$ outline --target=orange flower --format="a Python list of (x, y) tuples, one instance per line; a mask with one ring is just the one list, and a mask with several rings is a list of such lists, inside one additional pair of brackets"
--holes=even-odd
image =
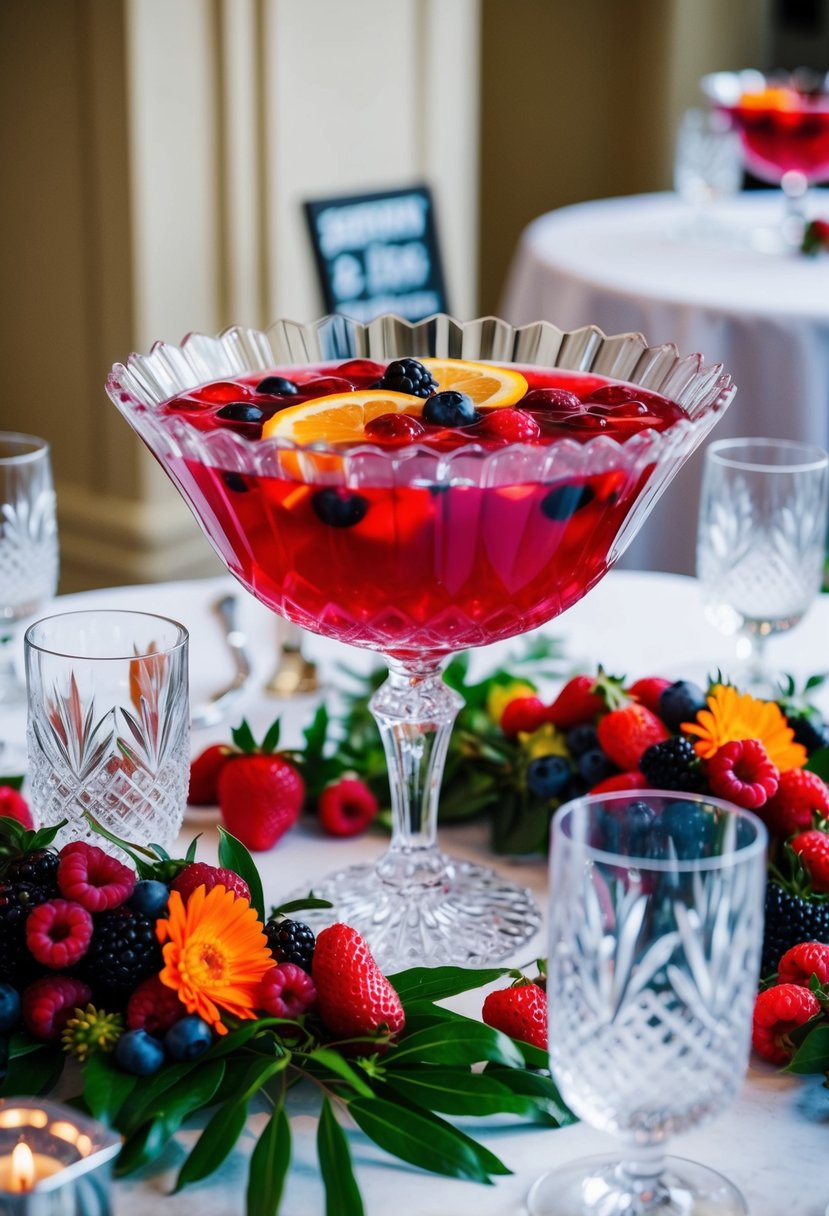
[(771, 761), (780, 772), (803, 767), (807, 758), (806, 748), (793, 741), (794, 735), (778, 705), (773, 702), (759, 700), (730, 686), (716, 685), (707, 699), (708, 708), (700, 711), (694, 722), (681, 724), (683, 732), (699, 737), (694, 746), (697, 755), (704, 760), (710, 759), (724, 743), (755, 738), (762, 743)]
[(161, 982), (175, 990), (188, 1012), (197, 1014), (220, 1034), (228, 1033), (221, 1021), (220, 1009), (240, 1019), (253, 1018), (259, 980), (274, 964), (261, 923), (248, 901), (219, 885), (207, 892), (203, 885), (195, 889), (185, 905), (178, 891), (171, 891), (167, 918), (157, 921), (157, 936), (163, 947), (164, 967), (160, 974)]

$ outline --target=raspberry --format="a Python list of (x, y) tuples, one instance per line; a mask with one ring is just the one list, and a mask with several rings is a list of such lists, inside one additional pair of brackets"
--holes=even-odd
[(310, 975), (302, 968), (292, 963), (285, 962), (278, 964), (265, 974), (260, 981), (257, 1007), (270, 1016), (289, 1018), (296, 1018), (309, 1009), (316, 1001), (316, 989)]
[(118, 907), (132, 894), (136, 881), (136, 875), (131, 869), (96, 846), (77, 841), (65, 846), (61, 851), (57, 875), (58, 886), (63, 896), (80, 904), (90, 912), (95, 913)]
[(816, 773), (803, 769), (792, 769), (781, 773), (777, 792), (763, 807), (762, 816), (770, 832), (775, 835), (784, 838), (812, 827), (814, 811), (824, 816), (829, 814), (829, 787)]
[(92, 936), (93, 922), (90, 913), (78, 903), (60, 899), (54, 899), (39, 905), (29, 915), (26, 922), (26, 943), (30, 952), (39, 962), (52, 969), (59, 970), (70, 967), (86, 953)]
[(54, 1041), (59, 1038), (68, 1020), (76, 1008), (86, 1006), (91, 997), (91, 991), (87, 984), (77, 979), (60, 975), (41, 977), (28, 986), (22, 994), (22, 1006), (24, 1023), (32, 1035), (45, 1041)]
[(819, 894), (829, 893), (829, 833), (815, 829), (795, 835), (790, 842), (791, 847), (799, 857), (809, 875), (813, 891)]
[(712, 793), (743, 808), (753, 810), (763, 806), (777, 790), (780, 778), (779, 771), (771, 762), (762, 743), (754, 739), (732, 741), (722, 745), (708, 762), (707, 773)]
[(794, 1045), (789, 1036), (791, 1032), (808, 1021), (820, 1012), (821, 1006), (816, 996), (807, 988), (791, 983), (782, 983), (758, 993), (755, 1004), (752, 1033), (752, 1044), (759, 1055), (774, 1064), (785, 1064), (794, 1053)]
[(185, 903), (196, 888), (203, 885), (208, 892), (219, 884), (250, 902), (251, 894), (247, 883), (236, 873), (226, 868), (213, 866), (202, 862), (195, 862), (186, 866), (171, 884), (172, 889), (178, 891)]
[(788, 983), (809, 987), (812, 977), (816, 976), (821, 986), (829, 985), (829, 944), (820, 942), (803, 942), (790, 949), (781, 957), (778, 968), (778, 975), (781, 983)]
[(654, 789), (691, 792), (700, 792), (704, 784), (700, 763), (692, 744), (686, 737), (674, 736), (664, 741), (654, 744), (645, 750), (640, 761), (640, 767), (648, 786)]
[(311, 969), (315, 945), (315, 936), (312, 930), (307, 924), (287, 919), (279, 921), (271, 919), (265, 924), (264, 929), (272, 956), (278, 962), (288, 962), (293, 963), (310, 973)]
[(525, 696), (515, 698), (507, 703), (503, 711), (500, 720), (500, 728), (504, 734), (511, 737), (516, 735), (520, 732), (531, 733), (540, 728), (546, 720), (547, 711), (542, 701), (536, 696)]
[(524, 410), (511, 407), (502, 407), (487, 411), (484, 415), (482, 430), (486, 435), (504, 439), (510, 442), (527, 442), (538, 438), (541, 432), (540, 425), (534, 417)]
[(5, 817), (13, 819), (20, 823), (25, 829), (33, 829), (34, 825), (30, 809), (27, 802), (17, 790), (7, 785), (0, 785), (0, 817)]
[(129, 1029), (143, 1029), (154, 1035), (162, 1035), (173, 1025), (187, 1015), (187, 1010), (174, 990), (163, 984), (158, 976), (154, 975), (140, 983), (130, 997), (126, 1009), (126, 1024)]
[(352, 778), (343, 778), (324, 789), (318, 801), (318, 814), (321, 825), (327, 834), (338, 837), (349, 837), (354, 836), (366, 830), (376, 816), (379, 808), (377, 799), (370, 789), (362, 781)]

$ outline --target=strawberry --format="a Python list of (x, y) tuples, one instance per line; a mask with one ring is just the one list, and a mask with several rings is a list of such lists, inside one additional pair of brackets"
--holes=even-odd
[(547, 994), (536, 982), (520, 981), (513, 986), (491, 992), (484, 1001), (481, 1018), (486, 1024), (507, 1034), (511, 1037), (534, 1045), (546, 1051), (548, 1046), (547, 1033)]
[(647, 788), (649, 784), (640, 770), (632, 770), (612, 775), (604, 779), (590, 789), (590, 794), (598, 794)]
[(826, 816), (829, 812), (829, 788), (817, 774), (805, 769), (791, 769), (781, 773), (777, 792), (762, 808), (761, 815), (771, 833), (785, 839), (797, 832), (806, 830), (812, 827), (814, 811)]
[(755, 1004), (752, 1033), (752, 1045), (759, 1055), (775, 1064), (785, 1064), (794, 1053), (794, 1045), (790, 1037), (791, 1033), (820, 1012), (821, 1007), (817, 997), (807, 988), (791, 983), (782, 983), (766, 989), (758, 994)]
[(218, 791), (217, 784), (219, 774), (231, 752), (227, 745), (210, 745), (191, 762), (189, 787), (187, 801), (190, 806), (214, 806), (218, 804)]
[(629, 701), (620, 707), (613, 709), (599, 720), (597, 729), (600, 745), (609, 758), (622, 770), (634, 770), (638, 768), (643, 754), (647, 748), (654, 744), (668, 739), (669, 733), (662, 721), (651, 711), (637, 701)]
[(597, 678), (584, 674), (573, 677), (565, 684), (547, 710), (545, 719), (560, 729), (567, 729), (594, 720), (605, 708), (605, 701), (597, 686)]
[(798, 834), (789, 841), (791, 848), (799, 857), (810, 878), (812, 888), (815, 893), (824, 894), (829, 893), (829, 832), (813, 829)]
[(365, 939), (352, 927), (341, 922), (321, 930), (317, 937), (312, 966), (312, 978), (317, 992), (319, 1013), (326, 1028), (335, 1035), (352, 1038), (371, 1035), (385, 1026), (391, 1034), (396, 1034), (404, 1027), (405, 1015), (397, 993), (374, 961)]
[(500, 718), (500, 727), (503, 733), (508, 736), (514, 736), (521, 732), (532, 733), (540, 727), (546, 719), (547, 710), (543, 703), (538, 697), (530, 695), (515, 698), (507, 703)]
[(327, 834), (339, 837), (350, 837), (365, 831), (377, 815), (379, 808), (377, 798), (364, 782), (354, 777), (343, 777), (325, 787), (318, 801), (318, 814), (321, 826)]
[(652, 676), (638, 679), (626, 689), (627, 694), (637, 700), (652, 712), (659, 715), (659, 700), (663, 692), (671, 685), (671, 681), (662, 677)]
[(298, 819), (305, 798), (305, 786), (299, 772), (283, 755), (275, 751), (279, 736), (278, 719), (267, 732), (261, 746), (257, 746), (246, 720), (231, 732), (237, 751), (231, 751), (218, 776), (218, 802), (223, 821), (228, 830), (251, 851), (269, 850)]

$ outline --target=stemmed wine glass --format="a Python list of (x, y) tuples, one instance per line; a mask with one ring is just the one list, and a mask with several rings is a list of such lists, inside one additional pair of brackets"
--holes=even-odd
[(746, 1216), (745, 1202), (729, 1181), (703, 1165), (663, 1156), (666, 1140), (721, 1112), (736, 1094), (745, 1073), (760, 962), (766, 865), (766, 831), (759, 819), (725, 802), (703, 796), (647, 791), (588, 796), (565, 805), (553, 818), (550, 872), (550, 944), (548, 974), (550, 1065), (565, 1101), (582, 1120), (621, 1139), (621, 1160), (596, 1157), (567, 1163), (537, 1180), (527, 1204), (532, 1216)]
[[(524, 632), (551, 619), (581, 598), (621, 554), (673, 474), (709, 431), (733, 396), (735, 386), (720, 366), (706, 367), (699, 355), (680, 358), (674, 346), (650, 348), (640, 334), (608, 337), (592, 326), (568, 334), (545, 322), (516, 329), (493, 317), (462, 323), (441, 314), (414, 325), (387, 315), (364, 325), (336, 315), (308, 325), (279, 320), (265, 333), (236, 327), (215, 338), (192, 334), (178, 347), (163, 344), (114, 368), (106, 387), (112, 400), (166, 468), (231, 572), (265, 604), (303, 628), (384, 654), (390, 674), (371, 702), (389, 763), (393, 824), (390, 846), (375, 864), (345, 868), (314, 887), (335, 906), (330, 918), (346, 920), (365, 934), (381, 967), (416, 964), (486, 964), (511, 955), (538, 930), (541, 916), (530, 893), (484, 866), (445, 856), (436, 840), (438, 791), (451, 728), (462, 700), (441, 678), (442, 663), (453, 653)], [(400, 445), (253, 438), (213, 423), (204, 393), (225, 401), (271, 372), (283, 378), (356, 374), (403, 357), (488, 362), (567, 380), (571, 372), (586, 374), (590, 385), (627, 380), (643, 394), (659, 393), (681, 407), (667, 429), (642, 428), (614, 438), (603, 415), (593, 415), (593, 432), (566, 432), (547, 443), (454, 441), (443, 448), (413, 439)]]
[(770, 636), (798, 625), (820, 589), (824, 570), (829, 502), (829, 455), (820, 447), (799, 442), (757, 438), (716, 440), (706, 449), (702, 484), (697, 549), (697, 573), (701, 586), (706, 615), (724, 633), (738, 636), (737, 657), (743, 661), (745, 690), (765, 697), (776, 694), (776, 680), (766, 661), (765, 644)]
[(0, 707), (24, 704), (26, 697), (25, 685), (17, 675), (14, 658), (15, 623), (31, 615), (55, 595), (58, 577), (58, 548), (55, 495), (53, 485), (49, 444), (42, 438), (15, 432), (0, 432)]

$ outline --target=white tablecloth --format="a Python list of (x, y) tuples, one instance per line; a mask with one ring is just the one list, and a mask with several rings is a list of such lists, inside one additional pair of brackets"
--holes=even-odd
[[(829, 1196), (826, 1156), (829, 1096), (818, 1077), (797, 1079), (755, 1060), (734, 1106), (711, 1123), (677, 1139), (671, 1147), (678, 1155), (698, 1160), (728, 1175), (748, 1197), (751, 1216), (823, 1216)], [(702, 619), (696, 582), (683, 577), (614, 571), (578, 605), (544, 630), (562, 639), (571, 662), (594, 665), (601, 660), (611, 672), (684, 674), (729, 667), (732, 647)], [(612, 1148), (610, 1139), (582, 1124), (556, 1131), (499, 1126), (492, 1119), (464, 1124), (515, 1172), (490, 1187), (432, 1177), (386, 1157), (355, 1129), (348, 1133), (368, 1216), (386, 1216), (393, 1206), (398, 1216), (506, 1216), (522, 1211), (524, 1198), (535, 1176), (560, 1162)], [(58, 599), (54, 611), (83, 607), (127, 607), (174, 615), (191, 631), (191, 690), (194, 704), (233, 673), (209, 604), (233, 583), (227, 578), (202, 581), (94, 592)], [(216, 1176), (174, 1197), (166, 1198), (193, 1133), (182, 1133), (162, 1161), (169, 1167), (163, 1174), (117, 1182), (115, 1216), (192, 1216), (243, 1216), (245, 1163), (264, 1116), (252, 1116), (250, 1128)], [(312, 826), (301, 825), (286, 835), (272, 852), (256, 855), (269, 903), (305, 880), (310, 883), (338, 866), (377, 856), (384, 844), (379, 834), (338, 842), (318, 835)], [(242, 592), (241, 619), (255, 649), (255, 676), (231, 721), (247, 716), (258, 734), (281, 711), (284, 745), (297, 744), (317, 702), (313, 696), (282, 703), (262, 694), (275, 661), (274, 617)], [(283, 1202), (283, 1216), (312, 1216), (325, 1210), (316, 1162), (314, 1098), (292, 1101), (293, 1164)], [(824, 654), (829, 623), (829, 597), (822, 597), (800, 627), (770, 644), (770, 655), (785, 669), (806, 675)], [(453, 854), (491, 862), (484, 825), (440, 831), (441, 844)], [(309, 635), (306, 648), (326, 680), (334, 677), (334, 664), (345, 661), (351, 666), (373, 662), (368, 656)], [(214, 861), (216, 852), (215, 813), (191, 812), (179, 842), (180, 849), (200, 830), (199, 857)], [(546, 898), (546, 866), (542, 860), (521, 863), (500, 859), (496, 866), (531, 888), (543, 906)], [(0, 713), (0, 738), (22, 740), (26, 729), (22, 714)], [(228, 737), (227, 726), (194, 733), (193, 751)], [(474, 655), (482, 671), (511, 650), (510, 642)], [(514, 961), (525, 964), (545, 952), (542, 934)], [(470, 1015), (480, 1014), (481, 995), (473, 992), (458, 1005)]]
[[(829, 256), (812, 259), (796, 253), (764, 252), (751, 245), (752, 232), (771, 232), (782, 216), (782, 198), (776, 190), (745, 193), (715, 206), (704, 232), (695, 228), (692, 211), (676, 195), (664, 194), (608, 199), (563, 208), (538, 218), (524, 231), (513, 261), (499, 314), (516, 325), (546, 318), (566, 330), (593, 323), (608, 333), (641, 331), (651, 344), (673, 342), (682, 353), (702, 352), (708, 362), (722, 362), (739, 386), (737, 397), (711, 437), (754, 436), (801, 439), (829, 447)], [(699, 452), (677, 476), (623, 560), (628, 567), (693, 573), (698, 494), (702, 457)], [(812, 202), (818, 213), (829, 218), (829, 191), (820, 191)]]

